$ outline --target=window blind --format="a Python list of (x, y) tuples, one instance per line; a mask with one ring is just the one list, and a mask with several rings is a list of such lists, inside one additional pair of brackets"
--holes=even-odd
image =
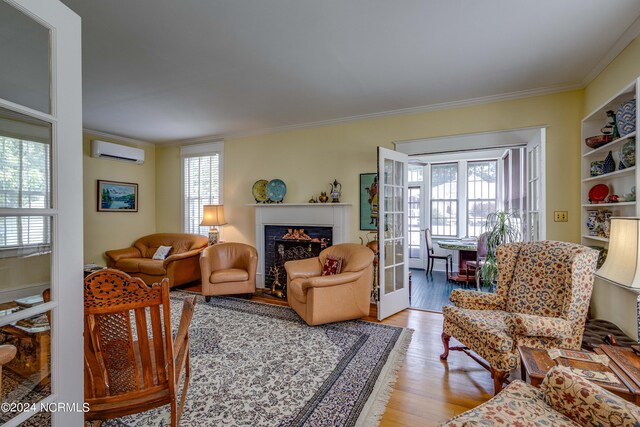
[(183, 206), (184, 232), (207, 235), (208, 231), (208, 227), (201, 227), (200, 222), (202, 221), (203, 207), (204, 205), (220, 203), (221, 188), (221, 153), (212, 153), (208, 154), (187, 156), (183, 157), (183, 186), (184, 201)]
[[(50, 144), (0, 136), (0, 208), (51, 208)], [(50, 243), (50, 218), (46, 216), (1, 216), (0, 221), (0, 247), (12, 247)]]

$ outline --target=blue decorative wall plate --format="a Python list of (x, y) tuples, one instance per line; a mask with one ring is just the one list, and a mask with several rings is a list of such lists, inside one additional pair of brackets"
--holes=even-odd
[(267, 197), (273, 202), (282, 202), (286, 193), (286, 185), (282, 180), (278, 179), (274, 179), (269, 182), (266, 187)]

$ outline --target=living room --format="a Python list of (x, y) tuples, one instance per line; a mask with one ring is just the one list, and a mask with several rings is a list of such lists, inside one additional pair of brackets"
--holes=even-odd
[[(640, 77), (639, 5), (631, 1), (603, 7), (597, 2), (572, 6), (585, 22), (623, 20), (612, 32), (588, 43), (575, 40), (586, 35), (583, 30), (566, 30), (573, 38), (553, 41), (530, 34), (521, 36), (538, 42), (530, 58), (513, 67), (497, 67), (503, 80), (512, 74), (523, 78), (512, 84), (497, 84), (485, 74), (483, 81), (472, 74), (499, 72), (474, 69), (478, 58), (469, 61), (470, 71), (451, 78), (462, 88), (443, 95), (437, 91), (421, 93), (413, 104), (404, 87), (405, 103), (389, 101), (401, 77), (373, 95), (368, 88), (350, 97), (377, 100), (368, 106), (339, 97), (346, 87), (365, 83), (349, 73), (349, 66), (316, 70), (320, 59), (310, 54), (305, 74), (284, 77), (292, 84), (283, 86), (277, 61), (305, 62), (304, 56), (290, 58), (283, 52), (266, 59), (259, 52), (269, 37), (254, 46), (248, 42), (259, 37), (255, 28), (227, 50), (212, 41), (213, 48), (234, 53), (225, 58), (221, 79), (237, 73), (242, 83), (210, 89), (217, 95), (201, 102), (181, 104), (182, 98), (200, 100), (201, 93), (193, 86), (211, 65), (190, 48), (174, 44), (171, 37), (146, 32), (151, 27), (163, 28), (172, 13), (180, 20), (190, 17), (202, 25), (219, 6), (224, 17), (252, 16), (247, 22), (279, 21), (266, 6), (191, 5), (182, 9), (173, 5), (135, 5), (113, 4), (72, 1), (62, 1), (82, 18), (83, 93), (82, 171), (79, 164), (71, 167), (83, 175), (76, 185), (82, 185), (82, 264), (107, 265), (106, 251), (129, 247), (139, 238), (157, 233), (207, 232), (208, 227), (185, 230), (184, 161), (197, 146), (219, 155), (219, 191), (210, 203), (224, 205), (225, 225), (221, 226), (219, 240), (259, 247), (255, 199), (252, 188), (258, 180), (282, 180), (287, 186), (282, 205), (310, 203), (337, 180), (341, 187), (340, 202), (348, 206), (346, 243), (364, 243), (372, 237), (360, 227), (361, 174), (377, 173), (378, 147), (394, 150), (411, 141), (425, 141), (544, 128), (544, 240), (584, 243), (582, 160), (584, 142), (581, 120)], [(443, 315), (405, 309), (383, 323), (416, 330), (397, 369), (398, 379), (390, 392), (391, 398), (378, 412), (380, 425), (435, 425), (491, 399), (494, 391), (493, 376), (459, 353), (453, 353), (446, 362), (440, 362)], [(591, 317), (614, 323), (628, 336), (637, 341), (638, 315), (635, 292), (596, 278), (590, 302)], [(13, 291), (32, 284), (32, 294), (41, 293), (52, 276), (49, 266), (56, 262), (49, 249), (40, 247), (14, 258), (0, 257), (0, 271), (12, 271), (2, 279), (4, 288)], [(343, 13), (365, 14), (356, 21), (366, 35), (383, 19), (378, 15), (366, 18), (367, 4), (349, 10), (327, 9), (323, 18), (321, 6), (293, 7), (291, 20), (315, 21), (304, 13), (316, 12), (325, 26), (313, 31), (342, 29), (343, 21), (331, 22)], [(101, 212), (99, 181), (136, 184), (136, 206), (133, 212)], [(363, 37), (352, 34), (348, 42), (330, 37), (306, 42), (336, 62), (358, 56)], [(144, 150), (143, 164), (92, 157), (92, 143), (96, 140)], [(412, 10), (427, 20), (429, 7), (444, 7), (433, 2), (418, 2), (396, 13), (408, 25)], [(579, 51), (568, 66), (542, 54), (555, 43), (562, 46), (553, 53)], [(3, 108), (23, 114), (31, 111), (15, 108), (20, 102), (0, 93)], [(446, 13), (458, 13), (471, 22), (466, 2), (459, 2)], [(288, 48), (299, 54), (307, 49), (285, 31), (278, 37), (290, 36)], [(403, 51), (392, 40), (370, 55)], [(412, 63), (408, 52), (404, 59), (426, 75), (435, 65)], [(169, 64), (181, 63), (185, 78), (172, 79), (167, 75), (176, 72)], [(322, 84), (333, 76), (336, 80), (335, 89), (325, 93)], [(433, 40), (454, 51), (463, 47), (449, 45), (444, 35)], [(258, 291), (258, 301), (286, 304)], [(3, 204), (0, 213), (3, 217), (16, 216), (16, 212)], [(132, 23), (138, 19), (158, 19), (137, 29)], [(484, 15), (484, 24), (499, 25), (500, 19)], [(554, 212), (566, 212), (568, 221), (554, 221)], [(515, 19), (523, 19), (516, 7), (505, 10)], [(147, 8), (169, 8), (152, 18)], [(331, 46), (345, 42), (345, 50), (334, 54)], [(192, 374), (191, 392), (197, 391), (198, 375)], [(196, 303), (195, 314), (207, 304), (203, 298)], [(286, 101), (305, 86), (304, 96)], [(445, 83), (426, 79), (433, 89)], [(142, 65), (158, 68), (158, 78)], [(165, 78), (166, 97), (158, 96)], [(6, 420), (10, 426), (29, 417)], [(14, 7), (22, 2), (10, 0), (4, 6)], [(144, 73), (149, 73), (149, 86), (144, 85)], [(545, 6), (529, 8), (542, 14)], [(212, 102), (218, 96), (229, 104)], [(251, 80), (256, 86), (239, 87)], [(378, 81), (376, 76), (368, 76), (367, 82)], [(24, 297), (11, 293), (11, 301)], [(548, 79), (541, 78), (553, 66)], [(163, 37), (155, 47), (154, 37)], [(238, 54), (238, 63), (228, 62)], [(161, 73), (163, 63), (170, 72)]]

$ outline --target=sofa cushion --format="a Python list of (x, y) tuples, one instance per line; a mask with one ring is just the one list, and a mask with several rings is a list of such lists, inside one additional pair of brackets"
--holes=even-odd
[(128, 273), (136, 273), (140, 272), (140, 266), (139, 268), (140, 261), (144, 261), (146, 258), (124, 258), (119, 260), (115, 264), (115, 268)]
[(608, 425), (615, 426), (635, 427), (640, 425), (640, 408), (612, 394), (591, 382), (578, 376), (565, 367), (557, 366), (548, 372), (541, 387), (544, 393), (546, 403), (581, 425), (595, 427)]
[(213, 272), (210, 277), (210, 282), (215, 283), (236, 282), (245, 281), (249, 279), (249, 274), (247, 271), (240, 269), (233, 268), (229, 269), (218, 270)]
[(487, 402), (459, 415), (439, 425), (448, 427), (467, 426), (530, 426), (548, 427), (553, 426), (580, 426), (552, 408), (545, 402), (541, 391), (519, 380), (515, 380), (506, 388)]
[(139, 265), (140, 273), (144, 273), (150, 275), (165, 275), (166, 271), (163, 265), (163, 260), (141, 259)]
[(469, 331), (478, 337), (490, 347), (498, 351), (504, 352), (511, 351), (514, 346), (513, 339), (508, 335), (508, 331), (505, 320), (510, 313), (498, 310), (479, 310), (465, 309), (453, 306), (443, 306), (443, 312), (444, 316), (463, 330)]

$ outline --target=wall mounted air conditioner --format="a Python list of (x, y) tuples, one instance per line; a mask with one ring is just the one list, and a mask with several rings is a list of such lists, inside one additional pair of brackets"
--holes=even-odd
[(92, 140), (91, 152), (91, 156), (97, 158), (102, 158), (130, 162), (138, 164), (144, 164), (144, 150), (132, 147), (116, 144), (98, 140)]

